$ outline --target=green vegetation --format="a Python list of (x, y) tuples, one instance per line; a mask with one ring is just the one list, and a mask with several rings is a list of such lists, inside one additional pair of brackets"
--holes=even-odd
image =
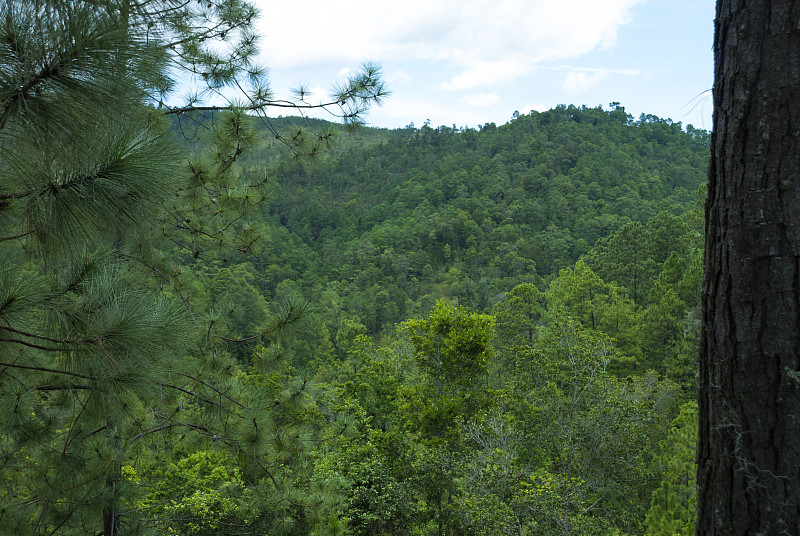
[[(692, 512), (688, 491), (673, 491), (669, 433), (681, 405), (695, 395), (701, 247), (701, 193), (708, 135), (651, 116), (635, 121), (623, 111), (567, 107), (520, 117), (506, 125), (475, 130), (434, 129), (360, 130), (314, 161), (282, 161), (267, 177), (273, 188), (259, 218), (268, 231), (251, 255), (233, 253), (225, 260), (183, 256), (194, 283), (192, 295), (211, 304), (239, 304), (222, 317), (244, 342), (224, 347), (243, 367), (252, 361), (253, 343), (246, 340), (274, 305), (302, 297), (309, 304), (279, 348), (293, 369), (314, 380), (308, 401), (329, 421), (345, 423), (334, 433), (313, 436), (309, 468), (326, 500), (327, 514), (314, 521), (314, 534), (644, 534)], [(549, 140), (557, 132), (586, 153), (572, 156), (572, 167), (549, 168), (564, 147)], [(257, 148), (243, 158), (245, 168), (267, 157)], [(674, 498), (666, 510), (658, 489)]]
[(661, 440), (657, 461), (661, 463), (664, 473), (661, 484), (653, 492), (651, 508), (647, 516), (648, 535), (656, 536), (676, 535), (689, 536), (695, 534), (697, 493), (696, 482), (697, 467), (695, 461), (695, 455), (698, 431), (698, 411), (696, 402), (690, 402), (683, 406), (679, 415), (668, 432), (666, 440)]
[[(684, 404), (695, 394), (703, 191), (709, 134), (649, 115), (634, 120), (616, 103), (609, 109), (565, 106), (478, 128), (364, 129), (339, 137), (326, 122), (289, 117), (265, 120), (258, 105), (270, 102), (252, 55), (249, 6), (236, 0), (196, 8), (165, 0), (149, 13), (116, 9), (131, 2), (10, 2), (2, 10), (0, 167), (0, 534), (305, 535), (631, 535), (683, 533), (695, 518), (692, 471), (696, 410)], [(171, 61), (190, 70), (207, 69), (204, 83), (219, 90), (248, 75), (254, 82), (252, 106), (205, 110), (194, 98), (175, 110), (157, 106), (172, 89), (166, 65)], [(376, 68), (367, 65), (337, 96), (347, 123), (384, 94)], [(187, 23), (197, 8), (222, 24), (209, 34)], [(236, 52), (224, 59), (203, 44), (210, 38), (233, 39)], [(172, 15), (150, 26), (158, 6)]]
[[(624, 288), (637, 306), (647, 306), (653, 282), (672, 251), (676, 252), (673, 278), (681, 276), (699, 256), (702, 219), (696, 215), (707, 156), (708, 134), (650, 116), (635, 121), (620, 108), (612, 110), (562, 107), (546, 112), (523, 115), (504, 126), (487, 125), (479, 130), (457, 130), (445, 127), (371, 132), (353, 147), (345, 139), (337, 150), (313, 164), (304, 161), (281, 164), (269, 178), (275, 185), (264, 219), (272, 224), (274, 234), (253, 263), (263, 277), (265, 295), (270, 297), (279, 284), (290, 279), (311, 302), (330, 308), (333, 301), (374, 336), (410, 316), (425, 315), (439, 298), (453, 301), (477, 311), (487, 311), (521, 281), (536, 284), (543, 290), (556, 275), (598, 246), (586, 262), (604, 279)], [(638, 258), (615, 241), (617, 256), (597, 241), (628, 227), (640, 230)], [(680, 297), (693, 302), (695, 289), (687, 280)], [(334, 335), (339, 326), (330, 324), (327, 329)]]

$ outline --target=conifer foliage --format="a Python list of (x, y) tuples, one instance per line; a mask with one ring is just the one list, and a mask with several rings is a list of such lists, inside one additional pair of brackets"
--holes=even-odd
[[(242, 512), (227, 521), (278, 533), (302, 521), (321, 501), (301, 494), (312, 487), (302, 467), (302, 445), (311, 432), (301, 426), (306, 386), (280, 367), (280, 346), (274, 344), (305, 307), (301, 302), (286, 303), (251, 334), (227, 334), (215, 311), (203, 311), (180, 280), (182, 268), (159, 260), (154, 244), (171, 242), (196, 258), (252, 249), (258, 241), (258, 230), (244, 221), (248, 210), (263, 200), (263, 179), (242, 174), (234, 163), (256, 141), (249, 125), (255, 115), (268, 124), (266, 106), (313, 107), (306, 102), (276, 102), (268, 90), (264, 71), (256, 63), (255, 7), (241, 0), (180, 1), (176, 0), (8, 0), (0, 9), (0, 534), (102, 534), (143, 533), (191, 523), (180, 516), (203, 517), (204, 508), (176, 507), (167, 513), (148, 477), (161, 474), (159, 467), (191, 467), (191, 463), (159, 459), (165, 451), (190, 460), (189, 452), (226, 450), (236, 463), (227, 470), (250, 490), (225, 512)], [(377, 67), (368, 66), (330, 99), (347, 122), (357, 122), (360, 113), (385, 94)], [(190, 162), (180, 156), (161, 124), (167, 115), (178, 116), (185, 132), (203, 134), (204, 146)], [(314, 152), (330, 133), (273, 133), (297, 154)], [(225, 344), (251, 339), (263, 346), (247, 371), (229, 356)], [(178, 79), (191, 81), (193, 89), (185, 104), (169, 107)], [(193, 491), (173, 486), (171, 498), (179, 505), (192, 505)], [(220, 97), (229, 88), (236, 88), (244, 105), (236, 106)]]

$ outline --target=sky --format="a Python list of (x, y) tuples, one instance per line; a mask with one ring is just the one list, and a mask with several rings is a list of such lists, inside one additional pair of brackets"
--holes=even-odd
[[(490, 122), (500, 125), (509, 121), (514, 112), (544, 111), (560, 104), (610, 107), (609, 103), (618, 102), (636, 119), (642, 112), (707, 130), (711, 129), (713, 65), (712, 52), (715, 0), (323, 0), (305, 0), (299, 3), (255, 0), (262, 13), (257, 27), (262, 35), (260, 61), (269, 68), (271, 87), (279, 97), (290, 95), (290, 89), (303, 84), (312, 91), (311, 102), (326, 100), (334, 83), (343, 81), (366, 60), (380, 64), (391, 94), (382, 107), (373, 108), (365, 118), (369, 126), (396, 128), (430, 122), (431, 126), (477, 127)], [(286, 112), (278, 109), (270, 112), (277, 115)]]

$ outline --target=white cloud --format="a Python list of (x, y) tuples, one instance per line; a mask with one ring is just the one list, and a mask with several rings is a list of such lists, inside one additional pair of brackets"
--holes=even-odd
[(389, 85), (392, 86), (398, 84), (405, 84), (410, 83), (412, 79), (411, 75), (402, 69), (399, 69), (387, 74), (385, 78)]
[[(619, 28), (632, 20), (633, 7), (648, 0), (436, 0), (373, 0), (369, 3), (353, 0), (307, 0), (301, 4), (254, 0), (261, 8), (262, 62), (273, 70), (273, 86), (279, 91), (298, 80), (322, 85), (351, 74), (363, 60), (378, 60), (386, 69), (385, 78), (392, 93), (385, 106), (369, 113), (376, 124), (395, 124), (412, 120), (421, 124), (429, 116), (434, 124), (471, 124), (483, 124), (487, 118), (508, 118), (515, 102), (553, 102), (560, 97), (551, 94), (581, 91), (599, 83), (612, 73), (561, 65), (593, 51), (612, 48), (616, 43)], [(551, 107), (530, 105), (517, 110), (526, 114), (530, 109), (545, 110)], [(328, 92), (316, 93), (314, 99), (323, 98)]]
[[(518, 66), (576, 57), (598, 48), (608, 48), (615, 45), (618, 28), (631, 20), (631, 8), (644, 0), (466, 0), (373, 0), (366, 6), (361, 0), (306, 0), (299, 9), (295, 3), (255, 0), (262, 10), (262, 56), (266, 64), (275, 68), (310, 67), (331, 61), (356, 63), (364, 59), (384, 61), (403, 59), (443, 61), (461, 70), (462, 74), (448, 82), (453, 86), (475, 87), (479, 72), (510, 77), (525, 71)], [(516, 64), (513, 70), (508, 69), (510, 63)]]
[[(299, 82), (326, 87), (353, 73), (364, 59), (382, 63), (392, 96), (366, 117), (375, 124), (399, 126), (431, 118), (433, 124), (471, 125), (507, 121), (513, 110), (548, 109), (558, 103), (595, 104), (619, 99), (629, 110), (683, 118), (685, 111), (675, 111), (710, 84), (712, 33), (708, 26), (714, 15), (714, 0), (659, 2), (644, 0), (421, 0), (336, 0), (307, 0), (297, 3), (251, 0), (261, 5), (263, 15), (258, 32), (263, 35), (260, 62), (271, 69), (271, 82), (278, 98), (289, 98), (286, 90)], [(474, 95), (497, 93), (499, 97), (493, 106), (476, 107)], [(682, 27), (682, 38), (677, 45), (669, 28)], [(647, 72), (626, 72), (619, 67), (647, 68)], [(692, 116), (692, 124), (702, 124)], [(606, 68), (605, 73), (591, 67)]]
[(630, 22), (632, 18), (631, 9), (642, 0), (607, 0), (600, 2), (593, 0), (545, 0), (536, 3), (536, 9), (524, 20), (530, 28), (539, 30), (539, 39), (535, 40), (536, 50), (535, 56), (539, 61), (573, 58), (587, 53), (597, 48), (604, 49), (611, 48), (616, 44), (617, 32), (621, 26)]
[(326, 89), (321, 86), (309, 86), (308, 89), (313, 96), (319, 99), (327, 99), (330, 94), (330, 90)]
[(356, 63), (366, 59), (382, 59), (406, 56), (410, 50), (419, 58), (421, 49), (431, 41), (428, 37), (446, 34), (452, 19), (448, 16), (458, 4), (455, 0), (435, 1), (409, 0), (402, 2), (390, 2), (386, 0), (373, 0), (367, 7), (361, 0), (341, 0), (334, 2), (319, 0), (307, 0), (300, 4), (267, 0), (253, 0), (261, 10), (260, 25), (262, 57), (269, 66), (277, 68), (307, 67), (333, 61), (350, 61)]
[(461, 74), (454, 77), (450, 80), (442, 83), (440, 87), (448, 91), (469, 89), (480, 86), (493, 86), (499, 83), (507, 82), (514, 79), (530, 70), (530, 65), (526, 65), (523, 59), (518, 57), (495, 62), (489, 61), (478, 61), (471, 65)]
[(519, 108), (518, 111), (523, 114), (527, 114), (531, 111), (544, 112), (554, 107), (549, 105), (541, 104), (529, 104)]
[(563, 83), (563, 88), (568, 92), (575, 94), (584, 92), (599, 85), (611, 75), (617, 75), (636, 76), (644, 74), (640, 71), (628, 69), (609, 69), (603, 68), (595, 69), (579, 68), (569, 69), (569, 71)]
[(565, 78), (563, 86), (565, 90), (571, 93), (581, 93), (598, 85), (608, 76), (608, 71), (604, 69), (600, 69), (592, 71), (586, 70), (570, 71)]
[(496, 91), (488, 93), (471, 94), (464, 96), (460, 101), (472, 107), (489, 107), (499, 102), (500, 98)]

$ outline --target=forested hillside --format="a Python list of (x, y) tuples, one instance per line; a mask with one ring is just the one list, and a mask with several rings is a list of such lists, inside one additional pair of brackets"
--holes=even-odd
[[(659, 275), (665, 284), (676, 285), (687, 269), (698, 279), (702, 224), (700, 210), (707, 157), (708, 133), (650, 116), (635, 121), (621, 109), (563, 107), (546, 112), (521, 115), (499, 128), (489, 123), (479, 130), (423, 127), (391, 131), (364, 129), (343, 138), (320, 162), (286, 160), (267, 176), (273, 186), (262, 217), (269, 229), (258, 253), (243, 259), (250, 264), (239, 268), (232, 258), (225, 263), (226, 269), (250, 274), (250, 283), (268, 300), (294, 290), (313, 302), (337, 348), (351, 336), (343, 334), (353, 329), (376, 335), (409, 317), (426, 315), (438, 299), (488, 313), (517, 283), (533, 283), (544, 292), (560, 272), (582, 258), (605, 282), (617, 284), (638, 307), (650, 306)], [(674, 289), (687, 310), (695, 306), (697, 280)], [(245, 165), (254, 166), (272, 152), (272, 147), (252, 151)]]
[[(618, 103), (605, 109), (565, 106), (478, 128), (363, 129), (339, 136), (323, 121), (265, 115), (272, 106), (311, 108), (305, 101), (273, 101), (264, 70), (255, 64), (255, 8), (247, 2), (105, 2), (39, 0), (0, 4), (0, 499), (0, 534), (391, 536), (690, 534), (694, 516), (695, 393), (703, 192), (709, 134), (649, 115), (633, 120)], [(340, 85), (326, 108), (350, 125), (386, 95), (379, 68), (367, 63)], [(201, 95), (225, 96), (234, 91), (250, 104), (203, 105)], [(194, 86), (183, 104), (173, 104), (179, 77)]]
[[(564, 107), (517, 116), (506, 125), (468, 129), (413, 127), (392, 131), (364, 129), (339, 139), (315, 160), (285, 158), (266, 172), (270, 191), (256, 220), (265, 231), (251, 253), (232, 253), (224, 258), (175, 252), (191, 270), (186, 297), (216, 312), (236, 336), (225, 338), (218, 351), (229, 352), (244, 370), (282, 363), (285, 383), (298, 373), (308, 397), (292, 420), (311, 443), (294, 447), (309, 475), (289, 477), (298, 502), (315, 496), (329, 517), (317, 522), (315, 534), (690, 534), (693, 517), (693, 422), (701, 265), (702, 200), (709, 134), (648, 115), (634, 120), (615, 104), (611, 109)], [(205, 484), (207, 514), (244, 529), (250, 514), (234, 501), (224, 510), (222, 479)], [(299, 307), (291, 331), (278, 339), (267, 336), (271, 315), (282, 307)], [(234, 460), (182, 458), (178, 453), (173, 471), (177, 475), (213, 464), (237, 476)], [(277, 151), (275, 144), (254, 149), (243, 158), (242, 168), (253, 173)], [(187, 480), (172, 492), (190, 499), (192, 484)], [(183, 524), (184, 534), (205, 533)], [(206, 530), (225, 534), (218, 522)], [(185, 501), (186, 513), (201, 507)], [(283, 118), (284, 127), (301, 120)]]

